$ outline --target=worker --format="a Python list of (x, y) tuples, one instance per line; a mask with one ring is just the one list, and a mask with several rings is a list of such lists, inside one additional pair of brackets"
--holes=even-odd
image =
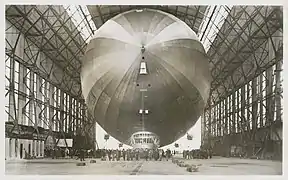
[(123, 148), (122, 153), (123, 159), (125, 162), (126, 152)]
[(84, 149), (81, 148), (80, 151), (80, 161), (85, 161), (84, 156), (85, 158), (85, 153)]

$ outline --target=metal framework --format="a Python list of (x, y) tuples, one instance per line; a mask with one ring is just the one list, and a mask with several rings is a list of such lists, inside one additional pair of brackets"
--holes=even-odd
[(7, 115), (6, 124), (6, 137), (17, 139), (24, 139), (33, 140), (33, 145), (36, 140), (41, 142), (40, 149), (44, 147), (44, 142), (51, 135), (55, 146), (58, 142), (55, 140), (64, 139), (67, 147), (66, 138), (72, 138), (77, 134), (85, 135), (95, 140), (95, 127), (94, 122), (89, 115), (84, 101), (82, 97), (80, 81), (81, 56), (83, 55), (86, 44), (76, 27), (72, 22), (70, 17), (62, 6), (6, 6), (6, 45), (5, 49), (6, 53), (6, 92), (5, 96), (6, 100), (6, 111)]
[(281, 103), (283, 91), (281, 85), (282, 81), (281, 76), (283, 57), (283, 39), (282, 35), (283, 31), (282, 7), (260, 6), (237, 6), (230, 9), (226, 8), (229, 13), (222, 27), (218, 33), (208, 52), (210, 58), (211, 72), (213, 79), (211, 86), (211, 94), (210, 99), (202, 117), (202, 146), (213, 148), (218, 154), (229, 155), (237, 153), (248, 156), (259, 156), (265, 158), (269, 157), (278, 158), (282, 158), (282, 108)]
[[(213, 79), (211, 86), (211, 94), (202, 117), (202, 147), (212, 147), (217, 154), (229, 155), (236, 150), (248, 156), (258, 156), (267, 157), (272, 152), (273, 156), (281, 156), (282, 136), (282, 85), (283, 39), (283, 20), (282, 7), (274, 6), (149, 6), (127, 6), (117, 5), (109, 6), (91, 5), (85, 6), (17, 5), (6, 5), (6, 69), (6, 136), (9, 137), (45, 140), (48, 136), (52, 136), (54, 140), (62, 138), (69, 138), (76, 132), (81, 133), (85, 132), (91, 137), (95, 138), (95, 122), (87, 113), (85, 103), (81, 91), (80, 74), (81, 62), (86, 46), (94, 31), (111, 18), (119, 13), (133, 9), (149, 8), (161, 10), (174, 15), (185, 22), (197, 33), (207, 52), (210, 59), (210, 68)], [(269, 147), (273, 147), (272, 151)]]

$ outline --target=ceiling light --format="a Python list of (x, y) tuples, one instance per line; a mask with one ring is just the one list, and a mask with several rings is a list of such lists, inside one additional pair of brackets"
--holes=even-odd
[(137, 9), (136, 12), (142, 12), (144, 10), (140, 9)]

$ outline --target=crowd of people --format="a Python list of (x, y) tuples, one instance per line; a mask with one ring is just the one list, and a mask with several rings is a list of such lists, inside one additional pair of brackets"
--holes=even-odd
[(203, 150), (199, 149), (194, 149), (192, 150), (184, 150), (183, 153), (183, 158), (186, 159), (206, 159), (210, 158), (211, 160), (212, 156), (212, 151), (207, 149)]
[(74, 158), (79, 159), (82, 161), (84, 161), (84, 158), (92, 158), (92, 157), (96, 158), (96, 151), (83, 149), (76, 149), (64, 147), (46, 147), (44, 150), (44, 157), (53, 158), (51, 159), (66, 158)]
[[(106, 161), (117, 161), (121, 160), (128, 161), (144, 159), (148, 161), (149, 160), (159, 160), (161, 161), (163, 159), (167, 160), (172, 157), (172, 152), (168, 149), (165, 151), (161, 149), (153, 149), (155, 150), (148, 149), (144, 150), (130, 149), (121, 149), (123, 150), (117, 149), (100, 149), (93, 151), (94, 150), (79, 149), (56, 147), (46, 147), (44, 150), (44, 156), (48, 158), (56, 159), (63, 158), (74, 158), (79, 159), (83, 161), (87, 158), (101, 158), (101, 160)], [(175, 155), (175, 150), (174, 153)]]
[(72, 149), (67, 148), (53, 147), (54, 148), (50, 147), (46, 147), (44, 150), (44, 157), (50, 157), (54, 159), (54, 158), (56, 159), (61, 157), (63, 158), (67, 157), (72, 156)]
[[(147, 161), (150, 160), (160, 161), (169, 159), (177, 152), (166, 149), (168, 150), (158, 149), (147, 149), (143, 150), (137, 149), (100, 149), (93, 151), (94, 150), (78, 149), (69, 148), (53, 147), (45, 148), (44, 153), (44, 157), (49, 157), (53, 159), (64, 158), (74, 158), (79, 159), (83, 161), (87, 158), (101, 158), (102, 161), (121, 161), (119, 160), (130, 161), (144, 159)], [(206, 150), (194, 149), (192, 150), (184, 150), (182, 154), (184, 159), (205, 159), (212, 158), (212, 151), (207, 149)]]
[[(118, 149), (114, 150), (110, 149), (102, 149), (101, 152), (101, 160), (106, 161), (120, 161), (118, 160), (130, 161), (144, 159), (147, 161), (150, 160), (161, 161), (165, 159), (166, 160), (170, 159), (172, 157), (172, 153), (171, 150), (168, 149), (165, 151), (161, 149), (147, 149), (143, 150), (133, 149), (129, 149), (125, 150), (125, 149), (120, 150)], [(174, 153), (175, 155), (175, 150)]]

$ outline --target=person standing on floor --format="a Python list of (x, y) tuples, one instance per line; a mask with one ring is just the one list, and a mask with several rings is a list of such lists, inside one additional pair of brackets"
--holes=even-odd
[(131, 157), (131, 153), (130, 149), (128, 150), (127, 151), (127, 161), (130, 161)]
[(212, 149), (210, 149), (208, 150), (209, 156), (210, 160), (212, 157)]
[(162, 149), (161, 149), (158, 151), (159, 155), (159, 161), (162, 161)]
[(108, 153), (108, 158), (110, 162), (112, 158), (112, 152), (109, 148)]
[(163, 149), (162, 151), (162, 155), (161, 159), (164, 158), (165, 158), (165, 153)]
[(145, 157), (146, 161), (148, 161), (149, 153), (147, 149), (143, 152), (145, 153)]
[(122, 153), (123, 159), (125, 162), (126, 152), (123, 148)]
[(85, 161), (84, 157), (85, 155), (84, 149), (81, 148), (80, 151), (80, 161)]

